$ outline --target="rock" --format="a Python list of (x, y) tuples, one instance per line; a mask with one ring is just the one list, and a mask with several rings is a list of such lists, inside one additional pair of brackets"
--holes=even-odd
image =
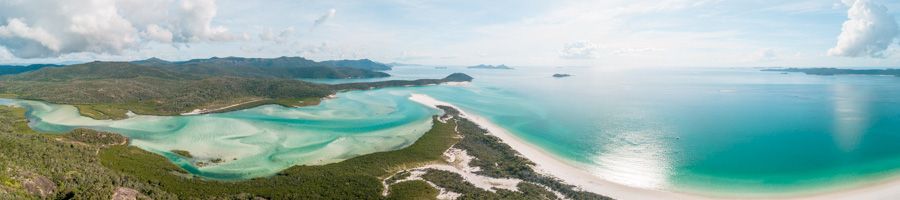
[(57, 187), (55, 183), (46, 177), (39, 175), (34, 175), (34, 176), (22, 182), (23, 188), (29, 193), (40, 197), (43, 199), (50, 197), (55, 194)]
[(117, 187), (111, 199), (114, 200), (136, 200), (139, 195), (141, 195), (138, 191), (130, 188), (122, 187)]

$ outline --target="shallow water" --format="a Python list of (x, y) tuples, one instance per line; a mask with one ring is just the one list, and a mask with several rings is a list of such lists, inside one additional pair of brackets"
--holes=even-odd
[[(123, 133), (136, 139), (135, 145), (164, 155), (201, 175), (225, 178), (243, 178), (267, 175), (294, 164), (314, 164), (332, 162), (362, 154), (399, 148), (410, 143), (429, 127), (429, 116), (439, 112), (407, 100), (409, 93), (426, 94), (486, 118), (524, 139), (560, 157), (586, 166), (598, 176), (627, 185), (657, 189), (715, 193), (730, 192), (770, 193), (793, 192), (862, 184), (896, 176), (900, 165), (900, 94), (900, 78), (879, 76), (816, 76), (762, 72), (754, 69), (624, 69), (561, 67), (521, 67), (515, 70), (437, 69), (430, 67), (398, 67), (391, 72), (396, 79), (441, 78), (453, 72), (464, 72), (476, 78), (472, 84), (461, 86), (436, 86), (396, 88), (339, 94), (337, 99), (324, 101), (322, 105), (305, 108), (285, 108), (269, 106), (236, 112), (185, 117), (160, 117), (142, 116), (127, 120), (98, 122), (71, 115), (72, 110), (52, 114), (36, 112), (45, 106), (37, 105), (32, 117), (44, 119), (31, 124), (37, 129), (60, 131), (76, 126), (90, 126)], [(170, 149), (186, 149), (201, 157), (239, 158), (220, 165), (196, 169), (170, 153)], [(553, 73), (568, 73), (576, 76), (565, 78), (551, 78)], [(351, 82), (360, 80), (330, 80), (325, 83)]]
[[(332, 163), (360, 155), (403, 148), (411, 144), (431, 127), (430, 115), (438, 114), (436, 110), (416, 104), (404, 103), (407, 93), (389, 91), (340, 93), (336, 99), (325, 101), (319, 106), (299, 108), (288, 108), (272, 105), (233, 112), (191, 116), (137, 116), (118, 121), (96, 120), (79, 116), (75, 107), (31, 101), (18, 101), (11, 103), (29, 108), (30, 126), (36, 130), (55, 133), (66, 132), (77, 127), (86, 127), (125, 134), (132, 139), (132, 145), (160, 154), (193, 173), (209, 178), (230, 180), (267, 176), (294, 165), (312, 165)], [(190, 152), (195, 159), (183, 158), (171, 152), (173, 150), (185, 150)], [(210, 162), (214, 159), (221, 159), (225, 162), (215, 164)], [(200, 167), (195, 162), (203, 162), (211, 165)]]

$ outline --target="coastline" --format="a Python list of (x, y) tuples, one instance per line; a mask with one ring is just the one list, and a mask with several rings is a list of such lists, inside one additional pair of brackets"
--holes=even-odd
[(557, 157), (527, 142), (503, 128), (480, 116), (470, 114), (452, 104), (435, 99), (427, 95), (414, 93), (408, 98), (413, 101), (436, 109), (440, 105), (452, 107), (460, 111), (462, 116), (477, 124), (517, 151), (524, 157), (534, 162), (536, 171), (556, 177), (569, 184), (577, 186), (583, 190), (612, 197), (618, 199), (771, 199), (794, 200), (833, 199), (889, 199), (900, 196), (900, 178), (894, 178), (878, 182), (862, 184), (841, 189), (778, 194), (724, 194), (720, 195), (714, 192), (709, 194), (702, 194), (687, 192), (667, 191), (629, 186), (609, 181), (596, 176), (586, 169), (579, 167), (575, 164)]
[(460, 111), (461, 115), (485, 129), (491, 134), (499, 138), (505, 143), (520, 153), (521, 155), (535, 163), (535, 170), (541, 173), (548, 174), (563, 180), (563, 182), (577, 186), (583, 190), (620, 199), (713, 199), (706, 197), (632, 187), (608, 181), (600, 178), (583, 169), (579, 168), (560, 159), (552, 156), (548, 153), (526, 142), (486, 119), (479, 116), (470, 114), (463, 110), (449, 103), (443, 102), (422, 94), (411, 94), (410, 100), (437, 109), (437, 105), (442, 105), (452, 107)]

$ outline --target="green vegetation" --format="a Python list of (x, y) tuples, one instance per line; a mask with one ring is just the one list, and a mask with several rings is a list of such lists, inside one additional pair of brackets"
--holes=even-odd
[(256, 58), (227, 57), (223, 58), (213, 57), (208, 59), (196, 59), (180, 62), (172, 62), (156, 59), (150, 59), (142, 61), (136, 61), (130, 63), (138, 65), (162, 67), (172, 71), (186, 74), (220, 76), (229, 76), (255, 78), (328, 78), (335, 79), (358, 78), (367, 78), (388, 77), (389, 74), (372, 70), (380, 70), (373, 62), (355, 61), (335, 61), (317, 62), (300, 57)]
[(188, 158), (193, 158), (189, 151), (183, 150), (171, 150), (171, 152), (183, 157)]
[(106, 132), (101, 132), (89, 129), (79, 128), (73, 130), (67, 134), (62, 135), (62, 137), (70, 140), (86, 144), (93, 145), (103, 146), (118, 145), (122, 145), (127, 144), (128, 138), (118, 134)]
[(408, 171), (402, 171), (399, 173), (395, 174), (389, 178), (385, 180), (385, 183), (391, 185), (389, 184), (393, 184), (400, 180), (402, 180), (411, 176), (411, 173)]
[(799, 72), (811, 75), (871, 75), (885, 75), (896, 76), (900, 77), (900, 69), (849, 69), (827, 68), (787, 68), (785, 69), (763, 69), (762, 71), (789, 72)]
[(0, 65), (0, 75), (18, 74), (30, 71), (34, 71), (42, 68), (49, 67), (58, 67), (61, 65), (45, 64), (33, 64), (31, 65), (20, 66), (12, 65)]
[(93, 105), (74, 105), (82, 116), (86, 116), (95, 119), (103, 120), (108, 119), (123, 119), (127, 118), (127, 114), (128, 110), (124, 108), (119, 104), (95, 104)]
[(423, 177), (426, 180), (440, 187), (462, 195), (457, 199), (464, 200), (515, 200), (538, 199), (558, 199), (552, 192), (548, 191), (542, 187), (526, 182), (522, 182), (517, 185), (518, 191), (513, 191), (495, 188), (495, 192), (488, 191), (477, 187), (466, 181), (458, 174), (451, 172), (440, 170), (429, 169)]
[[(458, 174), (437, 170), (429, 170), (422, 178), (442, 188), (462, 194), (461, 199), (557, 199), (543, 185), (558, 191), (571, 199), (608, 199), (602, 196), (590, 193), (573, 191), (571, 186), (563, 185), (554, 179), (529, 178), (520, 174), (530, 171), (509, 166), (529, 165), (527, 160), (508, 157), (516, 153), (494, 139), (484, 140), (482, 129), (475, 129), (473, 123), (457, 117), (442, 123), (435, 116), (432, 128), (411, 146), (398, 150), (364, 155), (336, 163), (318, 166), (294, 166), (270, 177), (231, 182), (208, 180), (193, 176), (164, 157), (126, 144), (127, 138), (115, 134), (83, 129), (77, 129), (62, 135), (40, 134), (28, 129), (22, 108), (0, 107), (0, 195), (18, 199), (64, 199), (74, 197), (89, 199), (107, 199), (120, 187), (132, 189), (149, 198), (156, 199), (249, 199), (253, 198), (278, 199), (434, 199), (439, 191), (422, 180), (395, 182), (410, 176), (406, 170), (434, 163), (443, 163), (442, 154), (452, 146), (463, 147), (470, 151), (485, 151), (499, 156), (487, 157), (479, 152), (472, 154), (485, 163), (497, 163), (493, 170), (480, 165), (491, 174), (520, 178), (526, 181), (517, 186), (518, 191), (500, 190), (492, 192), (477, 188), (466, 182)], [(25, 180), (47, 180), (44, 185), (23, 185)], [(382, 196), (383, 191), (382, 179), (389, 184), (390, 196)], [(444, 120), (449, 115), (458, 116), (456, 111), (442, 106), (446, 110)], [(177, 154), (188, 157), (190, 153), (173, 150)], [(41, 197), (36, 191), (53, 191)], [(474, 149), (474, 143), (488, 144)]]
[[(93, 132), (85, 129), (69, 134), (58, 135), (40, 134), (33, 131), (27, 127), (24, 117), (25, 109), (8, 107), (0, 107), (0, 183), (0, 199), (63, 199), (75, 197), (79, 199), (109, 199), (115, 188), (120, 187), (132, 188), (155, 199), (174, 199), (174, 196), (145, 182), (138, 181), (126, 175), (109, 169), (101, 165), (96, 152), (103, 147), (93, 144), (105, 144), (111, 141), (108, 133)], [(33, 189), (53, 189), (53, 193), (42, 197), (34, 193)], [(51, 180), (49, 184), (23, 184), (29, 180)]]
[[(450, 81), (472, 80), (464, 74), (452, 75), (445, 79), (427, 79), (411, 81), (394, 81), (332, 85), (317, 84), (291, 79), (301, 77), (323, 78), (378, 77), (364, 74), (377, 72), (356, 68), (345, 69), (298, 58), (253, 59), (245, 58), (213, 58), (178, 62), (151, 60), (128, 62), (96, 62), (60, 67), (46, 68), (17, 75), (0, 77), (0, 93), (7, 97), (45, 101), (53, 103), (76, 105), (82, 115), (97, 119), (125, 119), (127, 111), (145, 115), (177, 115), (198, 109), (207, 112), (224, 112), (271, 104), (295, 107), (318, 104), (319, 99), (343, 90), (434, 84)], [(327, 68), (335, 73), (317, 71), (318, 68)], [(366, 71), (362, 75), (354, 71)]]
[(575, 186), (565, 184), (561, 181), (553, 177), (547, 176), (534, 171), (533, 167), (534, 163), (520, 156), (516, 151), (496, 137), (487, 133), (487, 131), (468, 119), (458, 117), (459, 113), (450, 107), (442, 106), (438, 106), (450, 115), (457, 116), (457, 130), (464, 138), (453, 147), (466, 150), (472, 156), (476, 158), (469, 165), (482, 169), (477, 174), (498, 178), (514, 178), (548, 187), (553, 190), (558, 192), (571, 199), (611, 199), (611, 198), (597, 194), (577, 190)]
[(372, 61), (368, 59), (362, 59), (358, 60), (338, 60), (324, 61), (320, 63), (332, 65), (338, 67), (345, 67), (370, 70), (377, 71), (381, 71), (390, 70), (393, 68), (389, 65), (388, 65)]
[(438, 190), (432, 187), (427, 183), (420, 180), (414, 181), (407, 181), (391, 185), (390, 188), (390, 193), (387, 199), (390, 200), (415, 200), (432, 199), (436, 199), (437, 195), (440, 194)]

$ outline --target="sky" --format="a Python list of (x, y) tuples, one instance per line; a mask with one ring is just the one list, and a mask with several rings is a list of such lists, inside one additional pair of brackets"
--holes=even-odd
[(233, 56), (250, 57), (300, 56), (316, 60), (368, 58), (377, 61), (437, 65), (505, 64), (519, 66), (663, 67), (900, 67), (900, 30), (897, 19), (900, 14), (900, 0), (615, 0), (593, 1), (569, 0), (424, 1), (406, 0), (354, 0), (332, 1), (286, 0), (255, 1), (231, 0), (0, 0), (0, 63), (7, 64), (80, 62), (98, 60), (134, 60), (155, 57), (170, 60)]

